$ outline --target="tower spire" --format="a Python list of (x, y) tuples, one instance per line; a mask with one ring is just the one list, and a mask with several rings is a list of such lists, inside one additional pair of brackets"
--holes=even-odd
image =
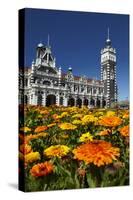
[(107, 33), (106, 46), (110, 47), (111, 46), (110, 33), (109, 27), (108, 26)]

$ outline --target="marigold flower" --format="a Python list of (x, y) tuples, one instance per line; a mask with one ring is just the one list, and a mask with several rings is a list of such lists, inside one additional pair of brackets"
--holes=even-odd
[(67, 146), (65, 145), (53, 145), (55, 146), (50, 146), (50, 147), (44, 150), (44, 155), (49, 156), (47, 157), (51, 157), (56, 156), (54, 157), (58, 156), (56, 157), (62, 157), (66, 155), (67, 155), (70, 150), (71, 149)]
[(115, 112), (113, 111), (108, 111), (106, 114), (106, 116), (111, 117), (109, 116), (114, 116), (115, 114)]
[(119, 126), (122, 122), (122, 121), (119, 117), (113, 116), (107, 117), (109, 116), (105, 116), (104, 118), (103, 116), (99, 122), (99, 125), (110, 127), (114, 127)]
[(21, 126), (20, 131), (22, 131), (26, 133), (31, 131), (31, 129), (27, 127), (22, 127)]
[(20, 146), (20, 152), (24, 154), (24, 155), (30, 153), (32, 150), (31, 146), (27, 144), (23, 144), (21, 145)]
[(82, 121), (77, 119), (76, 119), (74, 120), (73, 120), (72, 124), (77, 125), (82, 124)]
[(59, 115), (55, 114), (53, 114), (52, 117), (54, 120), (58, 120), (59, 119)]
[(40, 156), (39, 152), (32, 152), (25, 155), (25, 161), (26, 163), (30, 163), (35, 161), (40, 160)]
[(126, 126), (125, 126), (121, 128), (119, 128), (119, 131), (122, 136), (127, 137), (129, 136), (129, 125), (128, 125)]
[(97, 120), (97, 118), (92, 115), (85, 115), (82, 119), (82, 124), (85, 125), (91, 122), (96, 122)]
[(50, 128), (56, 125), (56, 123), (52, 123), (46, 126), (48, 127), (49, 128)]
[(111, 132), (111, 130), (107, 129), (102, 131), (101, 130), (98, 134), (97, 132), (97, 135), (102, 136), (109, 135)]
[(58, 125), (62, 130), (74, 130), (78, 127), (70, 123), (62, 123)]
[(51, 173), (53, 172), (53, 165), (49, 162), (47, 161), (43, 163), (39, 163), (33, 166), (30, 171), (31, 175), (35, 177), (39, 177), (46, 176)]
[(34, 135), (31, 134), (24, 137), (24, 142), (28, 144), (30, 140), (34, 138)]
[(128, 111), (124, 113), (123, 118), (124, 119), (130, 118), (129, 117), (129, 111)]
[(78, 114), (78, 113), (74, 115), (73, 114), (72, 118), (78, 118), (80, 119), (84, 116), (82, 114)]
[(62, 114), (61, 112), (60, 118), (62, 118), (68, 116), (68, 112), (63, 112)]
[(99, 167), (103, 165), (107, 165), (113, 162), (113, 160), (117, 160), (117, 156), (118, 158), (120, 155), (119, 150), (120, 152), (119, 148), (114, 147), (108, 142), (100, 140), (97, 140), (92, 142), (80, 145), (80, 146), (73, 150), (74, 158), (80, 160), (84, 161), (87, 164), (93, 163), (95, 165)]
[(46, 126), (38, 126), (35, 130), (34, 132), (37, 133), (47, 130), (49, 128)]
[(93, 136), (88, 132), (83, 134), (82, 134), (80, 138), (79, 139), (80, 142), (84, 142), (93, 141)]
[(49, 111), (47, 110), (44, 110), (40, 111), (40, 114), (44, 115), (48, 115), (49, 113)]

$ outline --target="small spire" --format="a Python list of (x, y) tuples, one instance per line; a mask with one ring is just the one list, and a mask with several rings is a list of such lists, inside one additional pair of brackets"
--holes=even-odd
[(47, 45), (49, 48), (50, 38), (48, 33), (48, 38)]
[(109, 35), (109, 26), (108, 28), (108, 35), (107, 39), (110, 40)]

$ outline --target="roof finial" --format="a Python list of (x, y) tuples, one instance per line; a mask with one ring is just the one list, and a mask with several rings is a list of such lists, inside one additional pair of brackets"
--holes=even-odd
[(50, 38), (48, 33), (48, 38), (47, 45), (49, 48)]
[(109, 26), (108, 29), (108, 38), (107, 38), (109, 41)]

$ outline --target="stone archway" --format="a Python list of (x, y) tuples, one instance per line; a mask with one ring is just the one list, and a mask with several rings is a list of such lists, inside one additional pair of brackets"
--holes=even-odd
[(77, 105), (80, 109), (82, 105), (82, 101), (79, 97), (76, 102), (76, 107)]
[(68, 102), (68, 106), (74, 106), (75, 105), (75, 101), (74, 98), (69, 98)]
[(95, 101), (92, 97), (90, 101), (90, 106), (95, 106)]
[(84, 99), (84, 105), (87, 106), (88, 106), (89, 102), (88, 99)]
[(56, 96), (52, 94), (51, 94), (47, 96), (46, 101), (46, 106), (55, 105), (56, 103)]
[(104, 99), (102, 102), (102, 107), (104, 108), (106, 105), (106, 101)]
[(96, 104), (97, 108), (100, 108), (100, 101), (101, 100), (97, 99)]
[(40, 106), (42, 105), (42, 96), (43, 95), (39, 94), (37, 100), (37, 105), (41, 105)]

